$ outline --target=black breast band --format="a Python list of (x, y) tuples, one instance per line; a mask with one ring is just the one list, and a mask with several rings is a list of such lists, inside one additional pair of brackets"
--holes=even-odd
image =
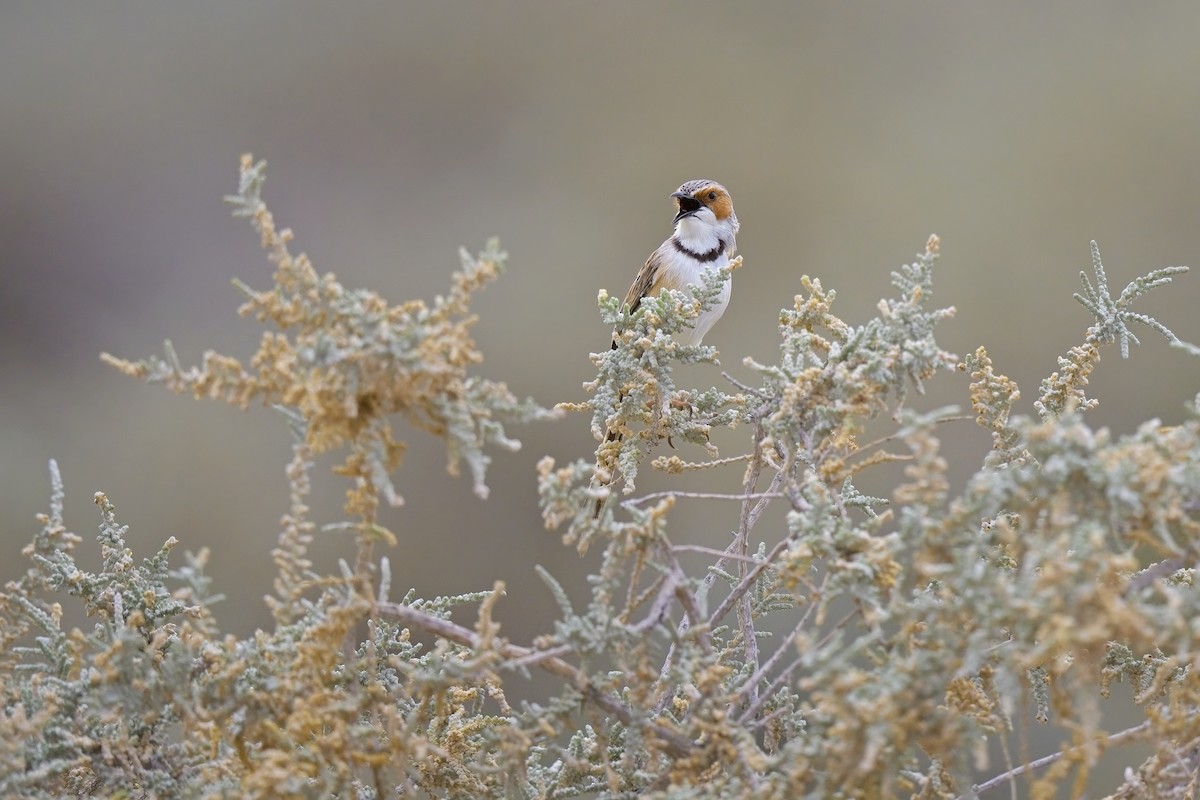
[(680, 252), (693, 258), (702, 263), (709, 263), (719, 258), (726, 248), (725, 242), (718, 240), (717, 246), (711, 250), (703, 253), (697, 253), (686, 248), (677, 237), (672, 237), (671, 241), (674, 247)]

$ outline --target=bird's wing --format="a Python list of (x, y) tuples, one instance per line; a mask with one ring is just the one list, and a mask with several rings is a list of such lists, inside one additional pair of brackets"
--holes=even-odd
[[(661, 269), (661, 248), (653, 252), (639, 272), (629, 290), (623, 304), (628, 307), (630, 314), (639, 307), (641, 299), (647, 296), (655, 288)], [(614, 331), (614, 336), (611, 347), (616, 350), (617, 344)]]
[(631, 313), (639, 307), (641, 299), (647, 296), (654, 289), (659, 278), (662, 266), (661, 247), (653, 252), (639, 272), (628, 292), (625, 301)]

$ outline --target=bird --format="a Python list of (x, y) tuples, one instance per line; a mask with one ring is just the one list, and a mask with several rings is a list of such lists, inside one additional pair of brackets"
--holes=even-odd
[[(685, 182), (671, 195), (677, 210), (673, 223), (674, 231), (649, 257), (631, 285), (624, 302), (630, 313), (637, 310), (643, 298), (657, 295), (664, 289), (683, 290), (690, 284), (699, 284), (704, 271), (728, 267), (736, 252), (736, 236), (740, 228), (730, 194), (723, 185), (712, 180), (698, 179)], [(699, 345), (703, 338), (725, 311), (731, 296), (731, 281), (726, 281), (715, 306), (701, 313), (692, 329), (679, 332), (676, 338), (681, 345)]]
[[(644, 298), (657, 295), (664, 289), (685, 290), (688, 285), (698, 285), (704, 272), (728, 267), (736, 253), (736, 237), (740, 227), (729, 192), (721, 183), (707, 179), (685, 181), (671, 196), (676, 208), (672, 233), (648, 258), (631, 285), (624, 302), (630, 313), (636, 311)], [(700, 313), (692, 328), (683, 330), (674, 336), (681, 345), (700, 345), (703, 338), (724, 313), (731, 297), (731, 280), (726, 280), (714, 306)], [(604, 505), (602, 497), (596, 501), (593, 516), (598, 517)], [(606, 443), (621, 439), (618, 432), (609, 430)], [(619, 347), (614, 333), (611, 349)]]

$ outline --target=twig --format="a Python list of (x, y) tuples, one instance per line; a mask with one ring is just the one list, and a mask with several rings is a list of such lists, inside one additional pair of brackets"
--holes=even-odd
[(758, 559), (748, 556), (743, 556), (701, 545), (671, 545), (672, 551), (687, 551), (698, 552), (718, 556), (724, 559), (739, 560), (751, 563), (757, 563)]
[[(749, 534), (758, 517), (756, 513), (752, 519), (753, 511), (750, 496), (756, 487), (764, 466), (764, 460), (762, 456), (762, 443), (766, 435), (760, 418), (756, 423), (754, 442), (753, 459), (744, 481), (744, 498), (742, 502), (742, 510), (736, 542), (738, 546), (737, 553), (741, 558), (738, 564), (738, 572), (744, 582), (749, 569), (745, 560), (749, 552)], [(756, 673), (759, 665), (759, 654), (753, 618), (751, 595), (747, 592), (742, 595), (738, 608), (738, 622), (743, 642), (744, 665), (752, 665)], [(757, 685), (750, 685), (751, 700), (757, 700)], [(760, 510), (767, 501), (761, 499), (757, 502)]]
[[(739, 718), (739, 724), (749, 724), (749, 722), (778, 691), (791, 675), (804, 661), (805, 654), (800, 654), (781, 671), (772, 682), (742, 714)], [(765, 723), (767, 718), (759, 722)]]
[[(1087, 744), (1065, 749), (1040, 758), (1007, 771), (988, 780), (983, 783), (972, 786), (972, 796), (976, 796), (980, 793), (1012, 780), (1022, 775), (1047, 766), (1071, 754), (1100, 743), (1111, 745), (1134, 737), (1150, 728), (1150, 721), (1148, 720), (1140, 724)], [(969, 795), (959, 795), (955, 800), (965, 800)]]
[(645, 617), (638, 623), (631, 625), (629, 629), (637, 634), (642, 635), (660, 623), (666, 615), (678, 581), (677, 575), (674, 571), (664, 576), (651, 608)]
[(507, 667), (515, 669), (538, 665), (544, 660), (571, 654), (575, 649), (575, 645), (568, 645), (564, 644), (545, 650), (533, 650), (527, 655), (510, 662)]
[[(726, 561), (737, 558), (738, 541), (736, 535), (716, 563), (709, 571), (696, 594), (696, 605), (699, 609), (716, 579), (718, 570), (722, 569)], [(666, 681), (675, 652), (675, 645), (671, 644), (660, 672), (659, 681), (660, 685)], [(770, 498), (762, 497), (750, 516), (750, 527), (754, 525)], [(783, 481), (784, 475), (782, 470), (776, 473), (768, 490), (762, 495), (774, 495)], [(655, 706), (656, 713), (661, 713), (670, 696), (670, 692), (664, 690)], [(682, 636), (693, 623), (689, 620), (683, 620), (677, 628), (677, 635)], [(756, 453), (760, 443), (756, 443)], [(755, 559), (755, 564), (760, 563)]]
[[(743, 641), (744, 664), (757, 670), (759, 663), (759, 651), (753, 616), (751, 598), (750, 593), (745, 593), (738, 608), (738, 622)], [(757, 684), (751, 687), (751, 699), (757, 700)], [(740, 567), (745, 568), (744, 562)]]
[(741, 382), (733, 377), (728, 372), (722, 371), (721, 375), (733, 385), (740, 390), (756, 397), (764, 399), (769, 397), (761, 391)]
[[(847, 458), (852, 458), (859, 455), (870, 449), (889, 442), (902, 438), (902, 432), (895, 432), (859, 446), (852, 452), (847, 455)], [(963, 414), (961, 415), (955, 415), (939, 418), (933, 421), (934, 424), (939, 424), (958, 421), (975, 421), (975, 416)]]
[[(789, 646), (796, 638), (807, 624), (810, 617), (819, 604), (814, 599), (809, 605), (799, 622), (776, 650), (751, 677), (747, 679), (735, 697), (735, 703), (743, 702), (757, 684), (773, 669), (789, 648)], [(747, 718), (744, 714), (738, 722), (745, 722)], [(828, 581), (827, 575), (824, 580)]]
[(665, 575), (660, 576), (640, 593), (635, 596), (635, 591), (646, 562), (645, 552), (641, 551), (636, 555), (627, 590), (625, 608), (617, 617), (617, 621), (623, 624), (627, 624), (634, 611), (650, 597), (655, 595), (660, 589), (662, 584), (666, 579)]
[(718, 607), (709, 617), (709, 625), (713, 626), (729, 612), (733, 605), (739, 601), (749, 590), (763, 571), (772, 565), (780, 554), (795, 538), (795, 534), (789, 534), (780, 541), (762, 561), (757, 561), (754, 567), (746, 572), (743, 578)]
[[(747, 722), (760, 711), (762, 707), (770, 698), (774, 696), (795, 670), (804, 662), (806, 654), (801, 653), (785, 668), (779, 673), (766, 690), (741, 716), (739, 722)], [(857, 615), (861, 613), (858, 608), (849, 613), (835, 624), (812, 649), (817, 650), (822, 649), (838, 631)], [(765, 722), (761, 719), (755, 727), (760, 726)]]
[[(701, 586), (698, 594), (694, 595), (687, 590), (686, 584), (680, 582), (676, 588), (677, 595), (684, 607), (687, 614), (677, 627), (676, 636), (678, 641), (694, 625), (703, 625), (703, 615), (700, 603), (704, 597), (713, 577), (711, 571)], [(671, 696), (671, 691), (664, 689), (659, 690), (668, 679), (677, 647), (676, 642), (672, 642), (665, 657), (656, 686), (656, 691), (660, 691), (659, 699), (654, 703), (654, 715), (661, 714)], [(711, 651), (711, 640), (708, 630), (701, 630), (697, 640), (706, 653)], [(682, 570), (670, 544), (664, 543), (675, 570)], [(717, 563), (723, 563), (723, 559)]]
[[(694, 624), (700, 624), (703, 615), (698, 605), (696, 597), (691, 593), (686, 584), (686, 575), (672, 553), (671, 557), (673, 573), (676, 577), (675, 588), (675, 594), (686, 612), (688, 620)], [(711, 638), (707, 629), (697, 629), (696, 641), (706, 655), (712, 652)]]
[[(672, 544), (664, 532), (660, 537), (659, 546), (665, 561), (669, 563), (669, 570), (664, 577), (671, 582), (674, 593), (684, 610), (685, 616), (678, 627), (679, 635), (693, 627), (702, 625), (703, 614), (697, 598), (688, 587), (688, 578), (675, 553), (676, 547)], [(706, 654), (711, 653), (711, 639), (707, 629), (697, 629), (696, 634), (696, 642)], [(674, 650), (674, 642), (669, 651), (663, 669), (667, 670)], [(660, 680), (665, 679), (660, 675)]]
[[(541, 669), (565, 679), (589, 701), (615, 716), (625, 725), (642, 727), (662, 742), (664, 749), (674, 757), (681, 758), (693, 755), (696, 747), (691, 740), (677, 732), (655, 723), (635, 718), (620, 700), (597, 689), (583, 672), (558, 657), (548, 656), (535, 662)], [(405, 624), (465, 646), (478, 649), (482, 638), (472, 630), (401, 604), (393, 603), (378, 603), (376, 607), (377, 612)], [(542, 652), (496, 640), (495, 646), (498, 653), (506, 659), (517, 660), (543, 656)]]
[(1133, 575), (1122, 593), (1124, 595), (1135, 594), (1158, 579), (1173, 574), (1184, 566), (1183, 558), (1172, 557), (1158, 562)]
[[(655, 459), (652, 465), (655, 469), (668, 472), (698, 471), (705, 470), (751, 460), (753, 454), (745, 453), (737, 455), (707, 461), (695, 462), (681, 462), (669, 467), (660, 463), (663, 459)], [(666, 459), (671, 462), (676, 459)]]
[(785, 495), (778, 492), (767, 492), (746, 494), (689, 492), (681, 491), (662, 491), (641, 496), (631, 500), (623, 501), (622, 505), (639, 505), (649, 500), (670, 497), (690, 499), (735, 500), (741, 501), (756, 499), (783, 499)]

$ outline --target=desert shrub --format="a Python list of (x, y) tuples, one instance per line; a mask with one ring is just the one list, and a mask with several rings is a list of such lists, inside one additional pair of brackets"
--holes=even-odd
[[(587, 399), (548, 410), (472, 373), (482, 356), (471, 337), (470, 296), (501, 272), (506, 257), (495, 243), (463, 261), (444, 297), (391, 305), (373, 292), (349, 290), (296, 254), (261, 199), (265, 165), (245, 156), (233, 207), (256, 228), (275, 268), (273, 287), (247, 293), (242, 310), (269, 325), (250, 364), (211, 352), (189, 369), (172, 353), (138, 362), (103, 356), (124, 373), (202, 398), (274, 405), (296, 436), (286, 475), (292, 498), (274, 551), (273, 628), (242, 640), (218, 630), (204, 552), (178, 560), (173, 538), (148, 559), (134, 558), (109, 498), (99, 492), (101, 567), (89, 572), (74, 561), (82, 541), (63, 521), (63, 484), (53, 463), (50, 508), (27, 549), (28, 568), (0, 593), (1, 794), (26, 797), (601, 797), (954, 798), (995, 790), (1034, 798), (1082, 792), (1100, 759), (1128, 757), (1123, 785), (1103, 788), (1115, 797), (1190, 797), (1200, 766), (1200, 686), (1191, 668), (1200, 648), (1194, 569), (1200, 505), (1200, 416), (1170, 427), (1151, 419), (1126, 437), (1088, 426), (1086, 385), (1104, 346), (1119, 343), (1125, 357), (1135, 322), (1196, 353), (1132, 304), (1185, 269), (1156, 269), (1112, 297), (1096, 246), (1080, 299), (1095, 321), (1040, 387), (1036, 418), (1012, 415), (1019, 391), (981, 348), (962, 360), (938, 346), (934, 330), (954, 309), (930, 306), (939, 239), (892, 275), (895, 292), (869, 321), (852, 325), (833, 315), (834, 292), (806, 277), (792, 307), (780, 311), (778, 361), (745, 364), (757, 381), (699, 390), (675, 383), (674, 364), (716, 361), (713, 347), (679, 345), (672, 336), (714, 300), (729, 272), (712, 271), (692, 293), (667, 292), (631, 313), (602, 292), (600, 314), (616, 331), (618, 347), (593, 355), (598, 370)], [(559, 605), (557, 624), (530, 645), (508, 641), (493, 616), (504, 586), (455, 597), (394, 597), (379, 504), (400, 501), (392, 480), (405, 451), (392, 423), (398, 419), (445, 442), (451, 473), (466, 463), (477, 493), (485, 497), (489, 448), (514, 448), (506, 428), (540, 419), (571, 424), (589, 413), (596, 457), (561, 465), (543, 458), (536, 476), (544, 521), (596, 562), (587, 606), (576, 608), (549, 572), (537, 569)], [(651, 466), (668, 473), (743, 463), (742, 483), (701, 499), (740, 505), (739, 523), (723, 551), (682, 540), (671, 531), (672, 508), (689, 492), (636, 493), (637, 472), (655, 452)], [(920, 408), (921, 384), (942, 371), (970, 373), (966, 401), (994, 444), (982, 464), (953, 466), (972, 477), (954, 492), (937, 433), (959, 410)], [(344, 455), (333, 471), (348, 482), (344, 524), (356, 543), (337, 574), (318, 574), (306, 556), (314, 528), (307, 505), (315, 457), (329, 451)], [(1108, 730), (1101, 701), (1122, 682), (1144, 718), (1124, 731)], [(1028, 717), (1062, 731), (1071, 745), (1055, 754), (1032, 754), (1022, 740)], [(860, 493), (854, 478), (893, 461), (904, 464), (903, 478), (885, 498)], [(746, 452), (721, 459), (707, 443), (711, 429), (736, 426), (746, 432)], [(513, 695), (513, 678), (541, 672), (554, 690), (538, 703)], [(61, 626), (64, 603), (78, 603), (96, 623), (90, 632)], [(772, 503), (787, 509), (782, 528), (759, 524)], [(474, 608), (473, 628), (452, 622), (452, 609)], [(1117, 746), (1136, 740), (1150, 756), (1122, 756)], [(868, 423), (886, 434), (862, 443)]]

